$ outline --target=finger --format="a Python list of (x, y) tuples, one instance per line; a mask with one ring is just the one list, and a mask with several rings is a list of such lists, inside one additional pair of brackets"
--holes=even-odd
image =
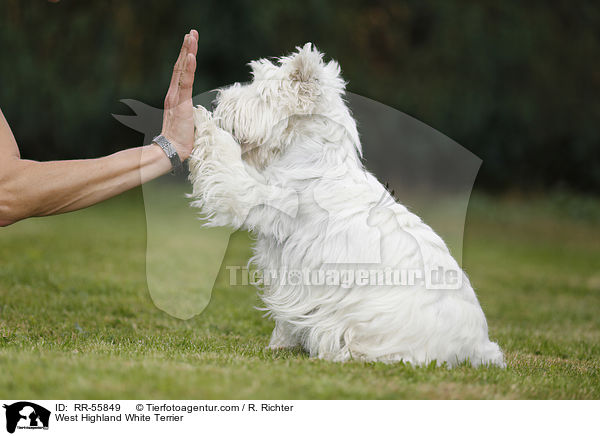
[(190, 43), (188, 49), (188, 53), (192, 53), (195, 57), (197, 55), (198, 45), (199, 36), (197, 31), (193, 29), (190, 32)]
[(176, 104), (177, 100), (178, 86), (182, 70), (183, 70), (185, 60), (188, 50), (190, 36), (186, 34), (178, 57), (173, 69), (173, 71), (167, 94), (165, 98), (165, 108), (169, 108)]
[[(176, 62), (173, 69), (175, 73), (179, 72), (180, 74), (183, 69), (186, 56), (189, 50), (191, 40), (193, 39), (190, 34), (185, 34), (184, 38), (180, 52)], [(172, 82), (170, 83), (177, 83), (177, 81)], [(176, 75), (174, 74), (173, 78)]]
[(186, 102), (192, 98), (194, 75), (195, 77), (196, 61), (196, 57), (192, 53), (188, 53), (185, 62), (184, 71), (182, 72), (179, 84), (178, 103), (180, 104)]

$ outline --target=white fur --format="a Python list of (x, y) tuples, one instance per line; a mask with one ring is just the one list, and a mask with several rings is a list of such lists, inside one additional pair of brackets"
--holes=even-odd
[(261, 297), (276, 325), (269, 345), (274, 348), (300, 345), (314, 357), (338, 361), (353, 359), (389, 362), (402, 361), (420, 365), (435, 361), (452, 366), (467, 361), (476, 366), (481, 364), (505, 367), (502, 351), (497, 344), (489, 341), (486, 319), (468, 279), (459, 267), (441, 238), (419, 218), (389, 196), (380, 182), (362, 167), (361, 147), (355, 122), (343, 99), (345, 85), (336, 62), (323, 62), (321, 54), (308, 43), (291, 56), (280, 58), (277, 65), (267, 60), (252, 61), (253, 81), (245, 86), (237, 84), (219, 91), (214, 115), (199, 106), (196, 111), (196, 145), (190, 164), (194, 206), (201, 208), (211, 226), (231, 226), (250, 230), (257, 236), (252, 261), (261, 270), (320, 270), (352, 266), (358, 268), (362, 259), (379, 259), (378, 268), (431, 270), (440, 267), (459, 270), (463, 283), (455, 290), (431, 290), (421, 284), (413, 286), (356, 285), (346, 289), (337, 285), (300, 285), (281, 284), (261, 287)]

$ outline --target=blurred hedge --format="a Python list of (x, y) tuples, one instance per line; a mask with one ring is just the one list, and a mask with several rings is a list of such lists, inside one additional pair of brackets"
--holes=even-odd
[(341, 63), (350, 90), (407, 112), (458, 141), (484, 159), (477, 185), (491, 190), (508, 189), (534, 190), (559, 187), (600, 193), (600, 58), (600, 7), (596, 1), (510, 2), (482, 1), (324, 2), (315, 0), (219, 1), (82, 1), (3, 0), (0, 6), (0, 106), (10, 122), (26, 157), (41, 159), (91, 157), (138, 144), (142, 137), (117, 123), (109, 114), (128, 112), (118, 99), (131, 97), (160, 107), (183, 34), (195, 26), (200, 32), (196, 93), (248, 78), (247, 62), (253, 58), (281, 55), (309, 40)]

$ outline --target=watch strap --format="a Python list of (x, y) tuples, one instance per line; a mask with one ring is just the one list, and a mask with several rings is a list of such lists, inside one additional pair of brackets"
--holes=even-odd
[(153, 138), (152, 142), (157, 144), (165, 153), (169, 159), (171, 163), (173, 169), (172, 174), (183, 174), (183, 166), (180, 157), (175, 148), (172, 144), (167, 138), (162, 135), (159, 135)]

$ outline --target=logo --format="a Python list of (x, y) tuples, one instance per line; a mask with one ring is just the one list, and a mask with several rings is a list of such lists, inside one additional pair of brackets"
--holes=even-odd
[(17, 402), (10, 405), (2, 405), (6, 410), (6, 428), (9, 433), (14, 433), (16, 429), (48, 429), (50, 416), (51, 412), (45, 408), (31, 402), (21, 401), (23, 402)]
[[(441, 133), (419, 121), (394, 109), (359, 95), (346, 92), (345, 97), (360, 127), (360, 135), (369, 167), (382, 181), (388, 181), (388, 193), (381, 192), (379, 200), (375, 196), (359, 217), (363, 218), (361, 240), (370, 241), (368, 248), (363, 244), (350, 244), (354, 236), (338, 230), (329, 217), (350, 213), (343, 206), (354, 197), (350, 192), (343, 198), (332, 199), (331, 180), (346, 180), (346, 172), (358, 158), (355, 153), (327, 142), (320, 165), (323, 172), (313, 180), (310, 189), (300, 191), (266, 183), (261, 177), (255, 178), (249, 174), (243, 183), (252, 183), (261, 195), (243, 197), (235, 208), (236, 222), (245, 223), (250, 211), (267, 209), (276, 214), (281, 212), (283, 223), (294, 217), (298, 209), (309, 210), (321, 228), (314, 230), (325, 240), (335, 240), (349, 249), (328, 251), (325, 246), (310, 249), (326, 249), (317, 255), (330, 271), (329, 278), (335, 283), (348, 283), (349, 288), (371, 279), (370, 270), (377, 269), (376, 284), (382, 279), (393, 284), (417, 281), (430, 290), (459, 289), (464, 275), (460, 269), (465, 218), (472, 187), (481, 163), (479, 158)], [(191, 211), (187, 195), (191, 190), (189, 180), (173, 178), (156, 180), (142, 185), (147, 228), (146, 273), (147, 285), (152, 299), (158, 308), (177, 318), (189, 319), (201, 313), (209, 305), (212, 291), (225, 260), (230, 236), (234, 232), (233, 227), (205, 227)], [(435, 229), (440, 229), (440, 235), (449, 245), (459, 265), (440, 271), (439, 265), (424, 261), (419, 239), (408, 231), (409, 226), (396, 215), (398, 210), (405, 210), (405, 206)], [(136, 115), (113, 115), (117, 120), (144, 135), (144, 143), (149, 143), (162, 127), (163, 111), (135, 100), (122, 100)], [(355, 135), (339, 123), (319, 115), (292, 115), (290, 126), (305, 122), (328, 126), (328, 135), (357, 146)], [(400, 236), (406, 251), (415, 253), (414, 266), (388, 272), (383, 259), (394, 259), (397, 237), (383, 237), (390, 234)], [(194, 102), (199, 105), (194, 115), (197, 122), (204, 123), (211, 120), (208, 109), (215, 98), (214, 91), (195, 96)], [(361, 271), (344, 272), (349, 265), (362, 265), (370, 271), (366, 278)], [(303, 279), (299, 272), (287, 271), (284, 276), (295, 282)], [(277, 133), (289, 120), (284, 120), (268, 128)], [(394, 191), (406, 202), (404, 206), (397, 206)], [(359, 180), (369, 180), (373, 177), (365, 171)], [(314, 274), (318, 281), (321, 271), (310, 271), (310, 277)], [(202, 272), (202, 280), (197, 280), (198, 267)], [(277, 224), (272, 230), (278, 232), (283, 230)], [(277, 272), (263, 270), (263, 275)], [(244, 275), (242, 285), (248, 284)]]

